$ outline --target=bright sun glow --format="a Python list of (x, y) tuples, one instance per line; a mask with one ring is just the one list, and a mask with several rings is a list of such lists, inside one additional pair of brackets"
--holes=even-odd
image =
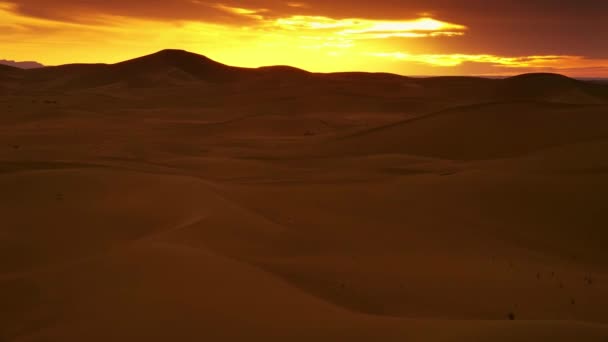
[[(281, 17), (270, 15), (266, 8), (245, 8), (216, 4), (214, 8), (245, 20), (246, 24), (234, 25), (187, 21), (171, 22), (96, 15), (88, 24), (38, 19), (19, 14), (15, 6), (0, 1), (0, 42), (4, 58), (19, 60), (35, 60), (50, 65), (78, 62), (116, 62), (154, 52), (166, 48), (178, 48), (200, 53), (227, 64), (248, 67), (281, 64), (286, 64), (321, 72), (362, 70), (392, 72), (407, 74), (454, 74), (466, 63), (474, 63), (507, 69), (553, 70), (557, 71), (571, 68), (608, 65), (607, 60), (591, 60), (578, 56), (500, 56), (492, 54), (429, 54), (408, 52), (404, 46), (420, 51), (427, 40), (437, 38), (456, 39), (467, 34), (469, 29), (466, 25), (442, 21), (428, 16), (402, 20), (377, 20), (361, 18), (333, 18), (325, 16), (296, 15)], [(305, 3), (292, 2), (287, 5), (293, 8), (307, 8)]]
[(430, 18), (423, 18), (405, 21), (378, 21), (363, 19), (334, 19), (326, 17), (314, 16), (293, 16), (286, 18), (280, 18), (275, 21), (276, 26), (280, 28), (293, 31), (312, 30), (328, 30), (330, 34), (337, 35), (347, 36), (353, 39), (365, 39), (399, 37), (425, 37), (435, 35), (462, 35), (466, 26), (443, 22)]
[(507, 57), (490, 55), (443, 54), (411, 54), (399, 52), (394, 53), (370, 53), (370, 55), (380, 57), (387, 57), (399, 60), (420, 63), (424, 63), (444, 67), (451, 67), (460, 65), (465, 62), (469, 62), (488, 63), (493, 65), (517, 68), (533, 67), (547, 65), (558, 65), (565, 62), (574, 62), (581, 61), (582, 57), (576, 56), (554, 56), (550, 55), (546, 56)]

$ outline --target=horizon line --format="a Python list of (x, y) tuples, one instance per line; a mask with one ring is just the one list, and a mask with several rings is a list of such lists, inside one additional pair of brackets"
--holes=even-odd
[[(314, 74), (329, 74), (352, 73), (379, 74), (385, 74), (403, 77), (416, 78), (453, 77), (466, 77), (477, 78), (498, 79), (514, 77), (523, 75), (536, 74), (550, 74), (559, 75), (570, 78), (580, 80), (608, 80), (608, 77), (602, 76), (571, 76), (557, 72), (551, 72), (545, 71), (502, 74), (404, 74), (392, 72), (378, 71), (364, 71), (360, 70), (340, 71), (323, 72), (317, 71), (312, 71), (296, 66), (286, 64), (264, 65), (256, 67), (245, 67), (223, 64), (230, 67), (249, 69), (256, 69), (272, 67), (290, 67)], [(77, 62), (53, 65), (46, 65), (34, 60), (21, 61), (9, 59), (0, 59), (0, 65), (3, 65), (23, 70), (30, 70), (75, 65), (113, 65), (159, 54), (165, 52), (181, 52), (192, 55), (196, 55), (210, 60), (217, 63), (223, 63), (202, 54), (181, 49), (162, 49), (155, 52), (112, 63), (100, 62)], [(41, 65), (36, 67), (24, 68), (6, 63), (1, 62), (7, 62), (16, 64), (31, 63)]]

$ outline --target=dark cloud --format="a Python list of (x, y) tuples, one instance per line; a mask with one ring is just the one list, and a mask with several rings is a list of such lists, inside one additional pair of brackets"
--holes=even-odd
[(485, 22), (497, 20), (497, 24), (519, 20), (558, 20), (567, 19), (578, 22), (585, 22), (592, 18), (603, 19), (608, 12), (608, 2), (601, 0), (558, 1), (554, 0), (424, 0), (405, 1), (401, 0), (334, 0), (330, 1), (320, 0), (296, 1), (306, 6), (291, 6), (293, 1), (259, 0), (174, 0), (170, 1), (160, 0), (53, 0), (12, 0), (18, 7), (20, 12), (30, 15), (48, 17), (75, 17), (87, 13), (100, 13), (139, 17), (148, 17), (170, 19), (205, 19), (222, 14), (213, 6), (219, 3), (230, 6), (245, 8), (264, 8), (270, 10), (270, 14), (296, 14), (325, 15), (338, 18), (351, 17), (369, 17), (381, 19), (400, 19), (413, 17), (420, 13), (430, 13), (448, 19)]
[(13, 1), (19, 13), (29, 16), (63, 21), (82, 22), (89, 22), (99, 15), (107, 15), (127, 17), (175, 21), (180, 20), (191, 20), (211, 22), (238, 23), (248, 21), (246, 17), (235, 15), (215, 7), (216, 2), (189, 0), (174, 0), (170, 1), (160, 0), (141, 0), (127, 1), (105, 0), (58, 0), (54, 1), (42, 0), (25, 0), (21, 1)]

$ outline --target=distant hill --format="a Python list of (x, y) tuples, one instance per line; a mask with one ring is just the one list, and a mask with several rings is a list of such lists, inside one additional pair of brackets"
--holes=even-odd
[(5, 65), (23, 69), (30, 69), (41, 68), (45, 66), (37, 62), (31, 61), (24, 61), (20, 62), (9, 60), (0, 60), (0, 65)]
[(71, 64), (37, 69), (32, 71), (27, 78), (28, 83), (61, 88), (90, 88), (118, 84), (128, 87), (139, 88), (175, 86), (200, 82), (211, 83), (222, 83), (246, 80), (271, 80), (279, 78), (296, 79), (310, 75), (311, 73), (295, 68), (283, 66), (277, 66), (257, 68), (244, 68), (229, 66), (212, 60), (204, 56), (180, 50), (163, 50), (156, 53), (114, 64)]
[(163, 75), (165, 79), (171, 76), (180, 80), (199, 80), (219, 82), (234, 80), (239, 78), (239, 71), (243, 71), (243, 69), (228, 66), (212, 60), (204, 56), (180, 50), (164, 50), (153, 54), (112, 65), (109, 69), (115, 77), (123, 77), (158, 78)]
[[(390, 106), (398, 109), (400, 101), (407, 105), (421, 107), (420, 103), (428, 104), (428, 98), (443, 99), (447, 101), (459, 100), (461, 104), (504, 101), (534, 101), (579, 104), (600, 104), (608, 102), (608, 88), (605, 84), (577, 80), (556, 74), (528, 74), (507, 78), (497, 79), (474, 77), (443, 77), (415, 78), (385, 73), (346, 72), (336, 73), (314, 73), (288, 66), (271, 66), (256, 68), (246, 68), (229, 66), (201, 55), (181, 50), (163, 50), (156, 53), (114, 64), (73, 64), (27, 70), (11, 87), (18, 88), (24, 86), (39, 89), (81, 89), (114, 86), (130, 88), (156, 88), (203, 84), (239, 83), (238, 89), (292, 89), (301, 88), (298, 96), (303, 96), (303, 89), (318, 95), (322, 94), (336, 96), (382, 96), (395, 99)], [(20, 67), (40, 65), (34, 62), (21, 62)]]

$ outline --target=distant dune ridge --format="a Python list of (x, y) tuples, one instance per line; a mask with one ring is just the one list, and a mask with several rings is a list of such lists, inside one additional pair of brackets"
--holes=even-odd
[(45, 66), (37, 62), (31, 61), (24, 61), (20, 62), (9, 60), (0, 60), (0, 65), (6, 65), (23, 69), (31, 69), (44, 67)]
[(200, 55), (180, 50), (164, 50), (150, 55), (111, 65), (103, 64), (76, 64), (42, 68), (24, 71), (22, 78), (28, 85), (54, 88), (92, 88), (118, 84), (130, 87), (158, 87), (205, 82), (215, 83), (291, 81), (324, 82), (374, 82), (393, 83), (397, 86), (420, 86), (428, 88), (438, 88), (442, 91), (449, 89), (457, 96), (461, 92), (484, 95), (491, 99), (551, 99), (555, 101), (592, 103), (605, 101), (608, 96), (608, 92), (604, 84), (580, 81), (556, 74), (528, 74), (502, 79), (486, 79), (470, 77), (443, 77), (413, 78), (383, 73), (348, 73), (318, 74), (287, 66), (273, 66), (254, 69), (227, 66)]
[(608, 337), (608, 109), (608, 84), (581, 81), (554, 74), (528, 74), (502, 79), (471, 77), (407, 77), (383, 73), (313, 73), (287, 66), (235, 68), (186, 51), (168, 50), (116, 64), (75, 64), (28, 70), (0, 64), (0, 342), (212, 341), (371, 341), (606, 342)]

